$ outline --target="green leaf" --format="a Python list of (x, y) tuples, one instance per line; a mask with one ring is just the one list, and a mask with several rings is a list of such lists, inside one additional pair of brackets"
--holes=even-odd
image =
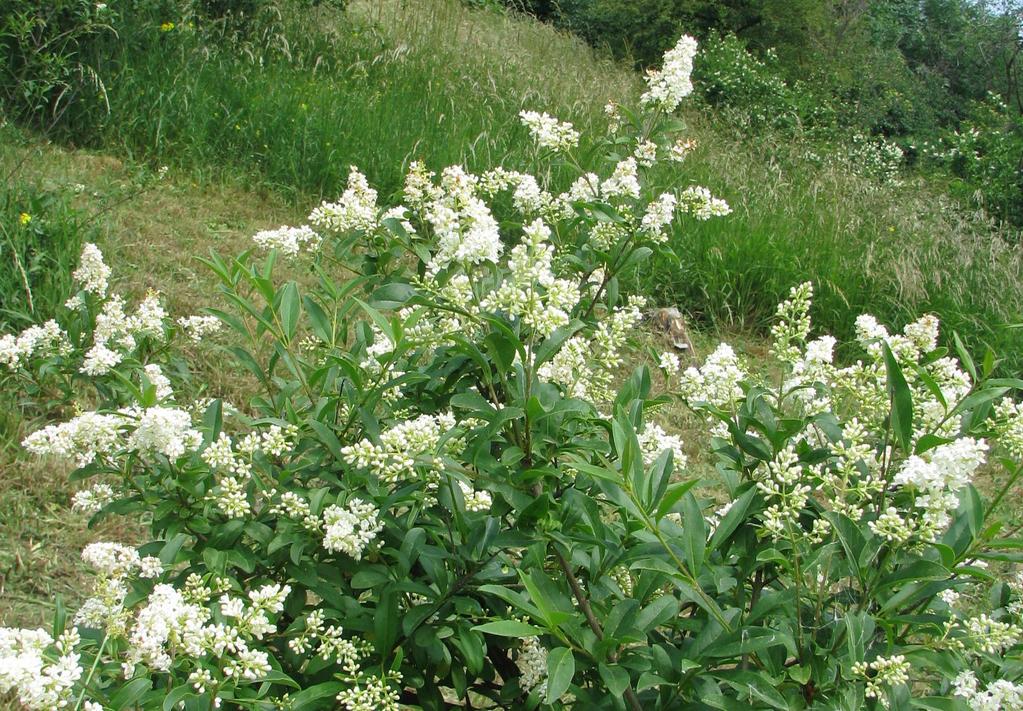
[(756, 488), (751, 488), (733, 501), (727, 513), (722, 517), (710, 539), (709, 548), (712, 551), (716, 550), (727, 541), (732, 534), (746, 518), (748, 511), (757, 492)]
[[(139, 701), (152, 687), (152, 680), (147, 677), (140, 677), (132, 680), (121, 686), (111, 699), (110, 704), (111, 708), (117, 711), (136, 705)], [(191, 688), (186, 686), (186, 691)]]
[(706, 521), (703, 512), (694, 496), (690, 493), (683, 498), (684, 531), (685, 530), (684, 550), (690, 571), (694, 576), (698, 575), (703, 564), (707, 539)]
[(670, 486), (659, 504), (654, 516), (656, 522), (668, 514), (680, 499), (696, 485), (700, 481), (695, 479), (688, 481), (675, 484)]
[(608, 665), (601, 663), (598, 667), (598, 671), (608, 690), (611, 696), (616, 697), (621, 697), (630, 683), (630, 675), (625, 669), (617, 665)]
[(282, 289), (280, 293), (280, 304), (279, 309), (282, 328), (286, 342), (290, 343), (294, 338), (297, 328), (301, 311), (301, 300), (297, 284), (289, 281)]
[(892, 408), (890, 418), (892, 430), (903, 451), (908, 454), (912, 453), (911, 445), (913, 430), (913, 413), (912, 394), (901, 368), (887, 343), (882, 344), (887, 373), (887, 384), (889, 396), (892, 401)]
[(400, 620), (398, 594), (392, 589), (388, 589), (382, 594), (374, 616), (374, 631), (376, 638), (376, 647), (381, 655), (387, 655), (391, 650), (397, 638)]
[(291, 706), (291, 711), (305, 711), (311, 709), (318, 709), (333, 708), (334, 697), (348, 686), (344, 682), (330, 681), (314, 685), (290, 696)]
[(547, 665), (548, 677), (546, 701), (551, 704), (558, 700), (570, 687), (575, 671), (575, 662), (573, 652), (567, 647), (558, 647), (548, 653)]
[(538, 636), (544, 632), (541, 629), (525, 623), (513, 620), (501, 620), (474, 626), (472, 630), (496, 636), (519, 638)]
[(567, 325), (557, 329), (546, 339), (540, 345), (536, 350), (534, 358), (534, 370), (538, 370), (541, 365), (555, 356), (565, 342), (585, 326), (584, 322), (575, 319)]

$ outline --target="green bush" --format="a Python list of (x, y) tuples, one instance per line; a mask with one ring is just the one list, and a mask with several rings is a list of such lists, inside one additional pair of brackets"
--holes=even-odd
[(89, 44), (99, 37), (113, 35), (116, 16), (111, 5), (84, 0), (55, 0), (47, 2), (36, 0), (7, 0), (0, 9), (0, 106), (10, 115), (40, 127), (51, 127), (75, 101), (85, 101), (87, 110), (96, 110), (103, 105), (104, 84), (87, 58)]
[(976, 104), (969, 118), (956, 130), (944, 132), (934, 144), (925, 144), (923, 151), (925, 157), (953, 176), (952, 189), (964, 202), (978, 204), (992, 214), (1017, 225), (1023, 225), (1023, 116), (1012, 110), (997, 96), (992, 94), (983, 102)]
[[(0, 687), (33, 709), (213, 708), (386, 710), (452, 707), (641, 709), (716, 708), (961, 708), (1021, 697), (1023, 581), (993, 575), (988, 565), (1022, 562), (1020, 539), (1000, 537), (999, 516), (1023, 472), (1023, 408), (1006, 396), (1023, 381), (990, 379), (996, 362), (938, 346), (938, 319), (925, 315), (894, 335), (870, 315), (857, 318), (854, 365), (834, 364), (835, 338), (811, 338), (811, 285), (795, 286), (776, 314), (770, 367), (750, 371), (724, 343), (700, 366), (682, 371), (675, 353), (660, 354), (657, 380), (646, 365), (615, 386), (643, 301), (621, 293), (621, 279), (666, 247), (668, 223), (727, 216), (728, 207), (699, 186), (658, 182), (657, 160), (671, 155), (679, 123), (670, 116), (687, 92), (693, 42), (682, 42), (636, 112), (622, 107), (619, 130), (597, 142), (602, 165), (555, 195), (545, 169), (555, 160), (578, 166), (579, 133), (546, 114), (523, 112), (541, 175), (498, 168), (474, 175), (455, 165), (436, 175), (414, 162), (398, 203), (383, 200), (354, 167), (343, 195), (314, 209), (307, 225), (262, 231), (250, 252), (205, 260), (221, 283), (210, 315), (172, 318), (152, 294), (133, 309), (109, 289), (110, 271), (95, 245), (86, 245), (62, 320), (0, 339), (4, 383), (28, 408), (51, 392), (96, 408), (30, 433), (23, 445), (35, 455), (70, 460), (83, 487), (73, 505), (95, 521), (123, 514), (145, 523), (152, 539), (138, 549), (111, 541), (88, 545), (82, 557), (96, 573), (91, 596), (72, 618), (58, 602), (52, 631), (0, 629)], [(253, 377), (252, 398), (238, 406), (194, 396), (180, 342), (214, 350), (221, 327), (231, 333), (222, 350)], [(700, 491), (679, 438), (660, 427), (658, 413), (675, 400), (706, 424), (690, 445), (713, 456), (719, 478)], [(986, 501), (973, 484), (989, 455), (1003, 476)], [(302, 282), (274, 277), (283, 260), (299, 261)], [(489, 205), (509, 201), (515, 218), (499, 223)]]

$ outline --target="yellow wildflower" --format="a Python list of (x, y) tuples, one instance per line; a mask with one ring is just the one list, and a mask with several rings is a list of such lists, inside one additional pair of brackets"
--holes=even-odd
[(28, 213), (22, 212), (19, 216), (19, 223), (24, 226), (28, 224), (33, 220), (32, 216)]

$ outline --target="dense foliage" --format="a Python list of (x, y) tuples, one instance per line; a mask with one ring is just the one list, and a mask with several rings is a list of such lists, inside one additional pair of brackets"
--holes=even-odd
[[(577, 166), (580, 134), (572, 125), (530, 110), (519, 116), (535, 142), (539, 172), (495, 168), (475, 175), (453, 165), (437, 175), (413, 162), (399, 204), (388, 205), (354, 167), (343, 195), (312, 210), (306, 225), (259, 232), (249, 253), (205, 260), (222, 284), (209, 315), (172, 318), (153, 293), (132, 308), (110, 288), (111, 272), (95, 245), (86, 245), (74, 275), (77, 288), (58, 319), (0, 338), (5, 390), (17, 390), (21, 406), (59, 416), (23, 441), (34, 455), (72, 461), (83, 487), (73, 505), (96, 520), (123, 514), (146, 523), (153, 540), (137, 549), (113, 542), (90, 544), (82, 557), (96, 573), (92, 595), (72, 617), (59, 606), (52, 630), (0, 629), (0, 686), (33, 709), (248, 708), (441, 709), (453, 704), (510, 708), (905, 708), (911, 701), (939, 709), (1020, 704), (1021, 583), (993, 576), (986, 566), (1018, 561), (1019, 540), (1000, 537), (998, 512), (1023, 471), (1023, 408), (1006, 396), (1023, 382), (988, 379), (996, 364), (938, 348), (938, 319), (926, 315), (894, 335), (868, 315), (856, 323), (860, 359), (848, 368), (833, 363), (834, 338), (811, 338), (811, 285), (793, 287), (772, 331), (776, 377), (751, 373), (726, 344), (684, 372), (675, 353), (660, 354), (657, 379), (644, 365), (620, 383), (619, 372), (644, 302), (621, 293), (621, 278), (667, 247), (668, 224), (728, 217), (730, 207), (698, 184), (657, 184), (656, 163), (685, 157), (673, 113), (689, 92), (695, 41), (684, 36), (649, 80), (639, 107), (608, 107), (613, 130), (599, 141), (601, 172), (582, 172), (562, 194), (549, 190), (546, 165)], [(212, 349), (217, 341), (252, 378), (253, 397), (233, 407), (189, 380), (181, 341)], [(680, 439), (658, 425), (658, 410), (677, 399), (707, 423), (696, 448), (716, 461), (714, 488), (699, 490)], [(972, 480), (989, 460), (1004, 476), (990, 500), (983, 500)], [(507, 200), (518, 218), (499, 225), (490, 206)], [(303, 275), (283, 283), (276, 277), (286, 260)]]
[[(639, 67), (649, 66), (682, 28), (697, 33), (709, 48), (695, 67), (705, 98), (714, 106), (722, 105), (722, 83), (735, 90), (725, 95), (730, 117), (748, 130), (762, 134), (765, 128), (798, 129), (841, 146), (851, 132), (899, 139), (904, 149), (938, 140), (954, 151), (962, 136), (977, 133), (981, 166), (966, 166), (960, 161), (921, 164), (928, 172), (948, 170), (963, 186), (952, 191), (967, 203), (979, 195), (981, 204), (999, 218), (1021, 225), (1020, 161), (1023, 157), (1018, 128), (1022, 82), (1019, 57), (1023, 47), (1023, 7), (1019, 3), (954, 0), (845, 2), (840, 0), (704, 0), (624, 2), (620, 0), (573, 0), (555, 3), (508, 0), (506, 4), (563, 26), (620, 57), (632, 58)], [(1003, 106), (1001, 121), (990, 121), (989, 93)]]

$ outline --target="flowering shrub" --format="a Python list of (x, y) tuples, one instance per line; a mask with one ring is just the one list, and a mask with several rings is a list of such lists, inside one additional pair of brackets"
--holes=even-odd
[[(670, 114), (687, 94), (694, 41), (682, 38), (635, 112), (614, 106), (606, 172), (581, 174), (566, 192), (554, 194), (543, 177), (500, 167), (476, 176), (454, 165), (436, 174), (417, 162), (409, 169), (400, 205), (387, 205), (354, 167), (343, 195), (312, 210), (307, 225), (261, 232), (254, 253), (206, 260), (221, 282), (220, 305), (205, 316), (170, 317), (153, 295), (132, 309), (109, 289), (110, 271), (95, 246), (85, 247), (64, 318), (0, 340), (6, 382), (57, 411), (78, 401), (77, 413), (28, 435), (23, 446), (39, 456), (68, 459), (85, 485), (73, 505), (93, 518), (129, 514), (148, 523), (153, 540), (137, 549), (114, 542), (89, 545), (82, 558), (96, 573), (90, 597), (71, 619), (59, 608), (53, 631), (0, 629), (0, 691), (13, 692), (29, 709), (314, 708), (372, 709), (474, 707), (733, 708), (905, 706), (910, 696), (949, 696), (954, 704), (1009, 703), (1021, 693), (1011, 654), (1020, 640), (1021, 585), (1000, 583), (983, 567), (988, 560), (1014, 561), (1016, 542), (997, 540), (996, 512), (1022, 470), (1023, 411), (1005, 396), (1018, 382), (987, 381), (963, 352), (958, 362), (938, 348), (938, 320), (927, 316), (895, 336), (867, 315), (857, 322), (862, 359), (846, 369), (833, 363), (834, 338), (810, 339), (810, 286), (799, 286), (781, 307), (773, 341), (781, 375), (768, 381), (748, 371), (727, 345), (684, 372), (674, 353), (658, 359), (668, 389), (654, 396), (650, 370), (641, 366), (618, 387), (628, 341), (642, 318), (643, 299), (621, 295), (618, 278), (666, 246), (672, 221), (727, 216), (729, 206), (699, 186), (657, 186), (646, 165), (680, 153)], [(194, 400), (176, 342), (183, 337), (202, 344), (218, 337), (252, 378), (255, 393), (248, 403)], [(726, 502), (698, 497), (680, 440), (656, 423), (657, 407), (678, 397), (706, 420)], [(576, 129), (542, 113), (522, 114), (541, 156), (576, 166)], [(970, 481), (991, 455), (1006, 460), (1012, 477), (987, 505)], [(280, 259), (308, 267), (309, 280), (278, 283), (273, 275)], [(972, 600), (992, 581), (991, 606), (974, 614)], [(491, 205), (508, 202), (517, 219), (499, 222)]]
[(1002, 98), (990, 93), (986, 100), (975, 105), (969, 118), (956, 130), (948, 130), (934, 142), (925, 142), (922, 147), (923, 156), (957, 178), (952, 184), (953, 192), (966, 201), (978, 201), (990, 212), (1016, 225), (1023, 224), (1023, 165), (1019, 159), (1023, 148), (1023, 123), (1018, 114), (1010, 110)]

